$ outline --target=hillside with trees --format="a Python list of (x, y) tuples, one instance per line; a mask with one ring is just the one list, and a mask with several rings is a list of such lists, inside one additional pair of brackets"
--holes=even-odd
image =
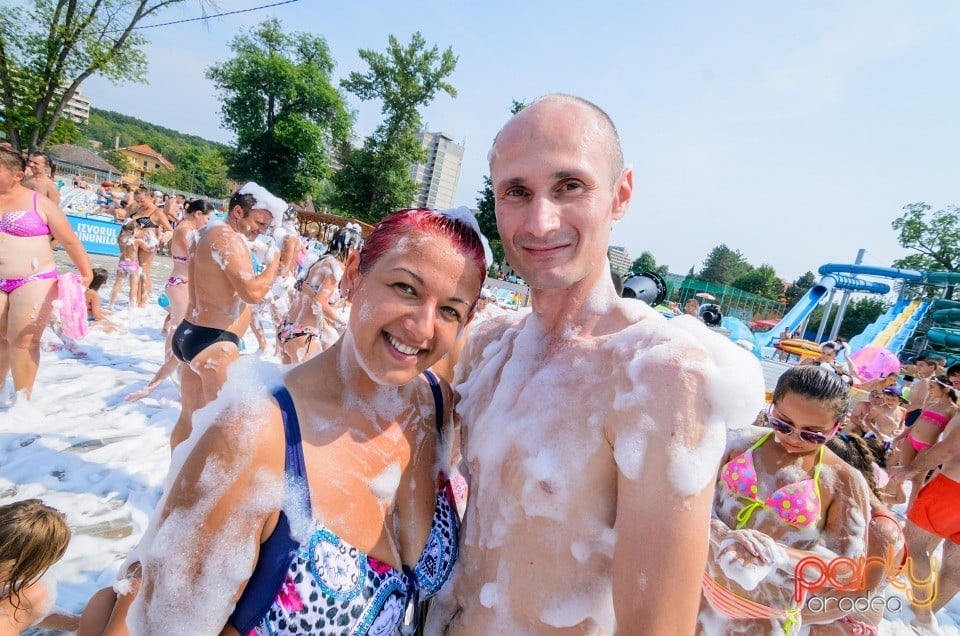
[(113, 150), (116, 144), (121, 148), (145, 143), (159, 152), (177, 167), (173, 170), (162, 170), (153, 175), (151, 181), (156, 184), (215, 197), (224, 197), (230, 193), (230, 181), (227, 176), (226, 158), (232, 150), (229, 146), (144, 121), (137, 118), (110, 111), (92, 108), (88, 124), (83, 131), (85, 138), (102, 143), (101, 156), (119, 169), (124, 169), (125, 159)]

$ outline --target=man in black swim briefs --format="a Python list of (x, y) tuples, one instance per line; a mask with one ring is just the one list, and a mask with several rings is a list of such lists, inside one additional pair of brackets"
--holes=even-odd
[(249, 326), (251, 315), (250, 306), (262, 300), (273, 284), (279, 265), (279, 252), (267, 253), (267, 267), (256, 275), (247, 241), (267, 231), (275, 218), (281, 218), (288, 204), (251, 181), (231, 197), (226, 223), (210, 223), (204, 228), (189, 260), (189, 304), (185, 318), (177, 328), (171, 343), (173, 354), (184, 363), (181, 385), (181, 415), (171, 435), (171, 448), (188, 437), (192, 428), (191, 418), (194, 411), (215, 399), (226, 380), (227, 367), (239, 357), (239, 340)]

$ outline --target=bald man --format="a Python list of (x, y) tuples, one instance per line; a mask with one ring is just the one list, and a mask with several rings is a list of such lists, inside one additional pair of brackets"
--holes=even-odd
[(427, 634), (693, 634), (706, 555), (714, 482), (724, 447), (727, 422), (752, 422), (763, 401), (761, 369), (751, 356), (688, 315), (667, 321), (644, 303), (618, 298), (610, 277), (607, 252), (612, 225), (625, 214), (633, 191), (633, 171), (624, 165), (616, 129), (607, 114), (585, 99), (553, 94), (538, 100), (515, 115), (498, 134), (489, 155), (497, 221), (509, 265), (531, 286), (532, 313), (491, 319), (476, 326), (465, 347), (456, 375), (464, 470), (469, 480), (469, 495), (461, 538), (461, 555), (452, 579), (428, 617)]

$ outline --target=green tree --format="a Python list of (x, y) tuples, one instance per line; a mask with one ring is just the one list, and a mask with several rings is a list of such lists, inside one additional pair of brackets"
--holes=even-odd
[(724, 244), (721, 244), (712, 249), (708, 255), (700, 272), (698, 278), (705, 281), (728, 285), (751, 270), (751, 267), (739, 250), (733, 250)]
[[(477, 205), (477, 217), (481, 230), (490, 242), (495, 262), (504, 263), (504, 254), (502, 242), (496, 222), (495, 213), (495, 198), (492, 187), (492, 179), (488, 176), (483, 176), (483, 188), (478, 192)], [(513, 99), (510, 111), (513, 116), (525, 107), (524, 103)]]
[(147, 65), (141, 48), (147, 40), (133, 29), (144, 19), (155, 16), (164, 8), (186, 0), (33, 0), (25, 6), (23, 2), (0, 2), (0, 119), (14, 148), (34, 150), (45, 147), (51, 140), (66, 103), (85, 79), (96, 74), (116, 83), (142, 81)]
[[(861, 333), (882, 314), (888, 309), (881, 299), (872, 296), (853, 299), (848, 303), (838, 335), (848, 340)], [(809, 332), (817, 332), (825, 310), (825, 305), (818, 305), (811, 314), (808, 323)], [(838, 308), (835, 304), (831, 311), (824, 333), (827, 334), (831, 333), (837, 314)]]
[(817, 282), (815, 275), (810, 270), (797, 279), (786, 291), (784, 294), (787, 306), (792, 306), (810, 290)]
[(53, 131), (48, 141), (49, 145), (70, 144), (77, 144), (83, 141), (83, 135), (76, 123), (69, 119), (65, 118), (59, 118), (56, 123)]
[[(954, 205), (931, 212), (932, 206), (924, 202), (903, 205), (903, 214), (891, 222), (892, 228), (898, 232), (897, 240), (902, 247), (917, 252), (892, 263), (896, 267), (924, 270), (953, 272), (960, 271), (960, 208)], [(947, 297), (952, 299), (954, 286), (947, 286)]]
[(505, 256), (502, 242), (496, 222), (495, 211), (495, 201), (493, 193), (491, 180), (489, 176), (483, 176), (484, 188), (478, 192), (476, 217), (481, 230), (490, 243), (493, 258), (495, 263), (503, 263)]
[(774, 300), (779, 301), (783, 285), (781, 280), (772, 266), (764, 264), (759, 267), (754, 268), (740, 276), (731, 283), (733, 287), (767, 298)]
[(320, 191), (322, 182), (331, 176), (329, 152), (348, 138), (351, 118), (343, 96), (330, 81), (334, 63), (324, 38), (301, 32), (284, 33), (278, 20), (270, 19), (256, 26), (250, 33), (235, 37), (230, 44), (234, 57), (228, 61), (207, 69), (207, 77), (213, 81), (222, 98), (222, 123), (236, 134), (236, 150), (230, 158), (230, 174), (240, 180), (254, 180), (283, 198), (299, 201)]
[(119, 171), (123, 175), (130, 169), (130, 162), (126, 155), (119, 151), (111, 149), (102, 153), (101, 157)]
[(218, 150), (206, 150), (199, 147), (182, 152), (174, 170), (163, 169), (151, 176), (151, 182), (159, 185), (172, 187), (184, 191), (203, 195), (214, 198), (223, 198), (230, 194), (231, 185), (227, 175), (227, 166)]
[(409, 176), (410, 164), (423, 160), (424, 152), (416, 133), (423, 127), (419, 109), (428, 105), (441, 92), (456, 98), (457, 90), (446, 81), (456, 68), (457, 58), (450, 47), (441, 52), (436, 45), (428, 49), (424, 37), (417, 31), (405, 47), (391, 34), (386, 53), (362, 49), (358, 53), (369, 66), (367, 73), (352, 72), (342, 83), (343, 87), (363, 101), (380, 99), (385, 119), (360, 149), (347, 148), (342, 158), (342, 167), (334, 178), (335, 192), (331, 205), (362, 220), (373, 223), (392, 211), (409, 205), (417, 193), (417, 186)]
[(658, 265), (652, 253), (648, 251), (643, 251), (640, 256), (633, 261), (629, 270), (629, 275), (638, 274), (646, 272), (652, 272), (664, 277), (668, 272), (668, 265)]

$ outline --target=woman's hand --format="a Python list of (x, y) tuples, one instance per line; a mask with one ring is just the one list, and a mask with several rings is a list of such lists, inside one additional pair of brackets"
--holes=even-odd
[(781, 546), (770, 536), (755, 530), (746, 528), (738, 530), (731, 530), (724, 535), (720, 542), (718, 551), (720, 555), (727, 553), (733, 553), (747, 565), (752, 561), (759, 565), (772, 564), (785, 559), (785, 553)]

